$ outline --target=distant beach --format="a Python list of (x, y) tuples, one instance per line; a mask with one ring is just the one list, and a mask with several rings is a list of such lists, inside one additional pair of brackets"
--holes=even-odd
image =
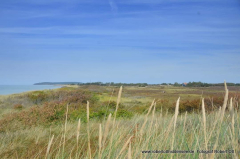
[(30, 91), (38, 90), (53, 89), (60, 88), (63, 86), (61, 85), (0, 85), (0, 95), (7, 95), (20, 93)]

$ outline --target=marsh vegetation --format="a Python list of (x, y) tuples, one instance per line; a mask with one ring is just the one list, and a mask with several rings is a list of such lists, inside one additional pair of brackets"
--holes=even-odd
[[(131, 86), (121, 87), (93, 86), (89, 86), (71, 87), (67, 87), (54, 90), (42, 91), (37, 91), (8, 96), (1, 96), (0, 101), (0, 157), (3, 158), (207, 158), (239, 158), (240, 139), (239, 96), (238, 87), (228, 87), (191, 88), (162, 86), (142, 87)], [(150, 151), (175, 150), (194, 151), (194, 153), (150, 153)], [(228, 150), (228, 153), (197, 153), (197, 150)], [(233, 149), (235, 153), (231, 153)]]

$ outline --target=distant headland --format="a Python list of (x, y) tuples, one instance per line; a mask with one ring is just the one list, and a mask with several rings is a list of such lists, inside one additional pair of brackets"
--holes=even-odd
[(82, 84), (82, 82), (40, 82), (38, 83), (33, 84), (36, 85), (70, 85), (75, 84), (73, 85)]
[[(137, 86), (141, 87), (161, 85), (159, 86), (173, 86), (177, 87), (181, 86), (186, 87), (203, 87), (220, 86), (224, 86), (224, 83), (211, 83), (195, 82), (191, 82), (185, 83), (187, 82), (181, 83), (176, 82), (174, 83), (161, 83), (157, 84), (139, 83), (123, 83), (105, 82), (107, 83), (99, 82), (89, 82), (85, 83), (81, 82), (41, 82), (33, 84), (36, 85), (80, 85), (91, 85), (108, 86)], [(227, 83), (228, 86), (240, 86), (240, 83)]]

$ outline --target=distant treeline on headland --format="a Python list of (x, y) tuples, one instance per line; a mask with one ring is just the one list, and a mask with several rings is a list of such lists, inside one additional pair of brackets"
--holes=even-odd
[[(193, 87), (203, 87), (218, 86), (224, 86), (224, 83), (209, 83), (195, 82), (183, 83), (179, 83), (175, 82), (174, 84), (168, 83), (169, 84), (165, 83), (160, 84), (163, 85), (169, 85), (178, 86)], [(227, 86), (240, 86), (240, 83), (227, 83)]]
[[(85, 85), (90, 85), (107, 86), (136, 86), (140, 87), (153, 86), (159, 85), (168, 86), (173, 86), (180, 87), (178, 86), (191, 87), (202, 87), (219, 86), (224, 86), (224, 83), (206, 83), (198, 82), (180, 83), (176, 82), (172, 84), (173, 83), (165, 83), (157, 84), (139, 83), (123, 83), (105, 82), (107, 83), (99, 82), (89, 82), (85, 83), (79, 82), (42, 82), (40, 83), (36, 83), (33, 85), (80, 85), (78, 86)], [(227, 83), (228, 86), (240, 86), (240, 83)]]
[(158, 85), (160, 84), (155, 84), (139, 83), (122, 83), (106, 82), (107, 83), (99, 82), (89, 82), (85, 83), (79, 82), (42, 82), (40, 83), (36, 83), (33, 85), (91, 85), (106, 86), (135, 86), (144, 87), (150, 85)]
[(33, 85), (69, 85), (74, 84), (72, 85), (81, 84), (81, 82), (39, 82), (41, 83), (36, 83)]

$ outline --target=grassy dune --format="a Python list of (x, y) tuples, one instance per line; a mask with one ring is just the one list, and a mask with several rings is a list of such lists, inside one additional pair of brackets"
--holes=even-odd
[[(174, 93), (175, 100), (171, 102), (172, 98), (162, 98), (170, 94), (161, 94), (162, 99), (157, 99), (155, 93), (150, 93), (151, 91), (156, 93), (160, 90), (152, 87), (147, 90), (138, 91), (141, 93), (136, 95), (136, 89), (132, 88), (120, 89), (114, 88), (118, 91), (106, 91), (105, 89), (99, 92), (99, 89), (89, 88), (81, 88), (81, 91), (76, 90), (62, 90), (56, 94), (52, 92), (37, 92), (33, 95), (25, 95), (18, 99), (12, 99), (11, 103), (24, 99), (29, 105), (22, 108), (13, 107), (1, 115), (0, 122), (0, 158), (111, 158), (176, 158), (239, 158), (240, 140), (240, 127), (239, 108), (238, 103), (240, 99), (232, 95), (225, 86), (225, 92), (219, 91), (221, 95), (222, 105), (209, 103), (207, 99), (208, 95), (198, 95), (197, 99), (190, 95), (191, 101), (187, 101), (188, 94), (182, 98), (177, 97), (182, 89), (177, 91), (172, 88), (167, 91)], [(155, 150), (161, 151), (172, 150), (176, 150), (189, 151), (189, 153), (154, 153)], [(197, 150), (229, 150), (224, 153), (198, 153)], [(133, 94), (139, 98), (134, 98), (136, 106), (129, 108)], [(187, 112), (188, 104), (194, 104), (199, 101), (193, 110)], [(83, 91), (85, 89), (96, 92), (94, 94)], [(167, 109), (163, 108), (166, 103), (171, 108)], [(137, 104), (145, 109), (138, 110)], [(155, 96), (155, 100), (150, 102), (149, 99)], [(112, 100), (116, 101), (111, 107), (110, 104)], [(6, 103), (6, 99), (4, 99), (2, 104)], [(36, 107), (30, 106), (34, 103)], [(188, 89), (187, 91), (197, 91)], [(198, 98), (202, 96), (206, 99)], [(11, 109), (15, 111), (9, 113)], [(151, 95), (146, 96), (147, 92)], [(108, 101), (105, 96), (109, 97)], [(158, 102), (162, 103), (160, 106)], [(138, 113), (131, 113), (135, 111)], [(125, 102), (129, 103), (124, 105)]]

